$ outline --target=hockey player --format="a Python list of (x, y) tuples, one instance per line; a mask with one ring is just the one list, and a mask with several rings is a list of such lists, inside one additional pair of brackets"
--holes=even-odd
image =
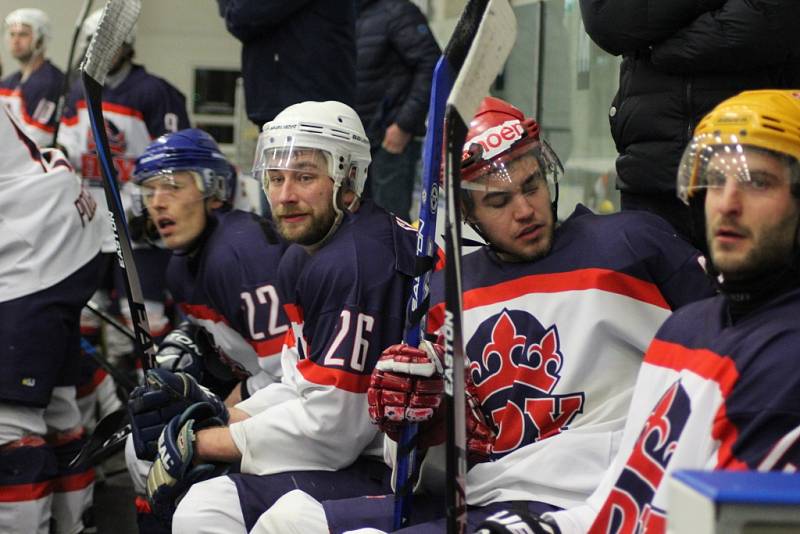
[[(232, 208), (237, 175), (211, 136), (200, 129), (187, 129), (155, 139), (137, 160), (133, 180), (139, 186), (141, 199), (164, 243), (173, 253), (167, 271), (167, 285), (176, 303), (188, 320), (166, 336), (156, 356), (157, 364), (165, 370), (189, 372), (196, 380), (222, 395), (228, 395), (234, 378), (240, 380), (225, 402), (232, 406), (266, 385), (281, 380), (280, 355), (284, 337), (289, 326), (278, 300), (276, 288), (278, 263), (286, 247), (270, 221)], [(154, 445), (164, 424), (149, 425), (155, 416), (152, 406), (157, 405), (164, 393), (154, 385), (151, 390), (133, 392), (129, 405), (136, 429), (127, 451), (128, 466), (139, 494), (144, 495), (146, 474), (156, 453)], [(146, 500), (137, 501), (140, 525), (148, 524)], [(148, 377), (151, 382), (171, 379), (162, 374)]]
[[(794, 472), (800, 460), (800, 445), (797, 438), (800, 425), (800, 375), (795, 364), (800, 332), (796, 317), (800, 309), (800, 92), (793, 90), (747, 91), (722, 102), (700, 122), (683, 156), (678, 175), (678, 196), (705, 215), (705, 231), (713, 270), (722, 275), (721, 295), (684, 307), (663, 324), (649, 348), (637, 381), (619, 452), (601, 484), (585, 505), (551, 515), (550, 532), (574, 533), (593, 532), (665, 532), (669, 499), (666, 481), (678, 469), (783, 470)], [(542, 519), (519, 517), (530, 525), (541, 526)], [(508, 532), (492, 523), (487, 532)]]
[[(467, 358), (468, 427), (468, 452), (473, 462), (466, 479), (470, 526), (513, 501), (523, 509), (541, 513), (582, 502), (597, 486), (618, 445), (636, 374), (649, 341), (671, 311), (712, 292), (711, 284), (698, 261), (699, 254), (658, 217), (636, 211), (598, 217), (580, 205), (560, 227), (555, 224), (558, 179), (562, 171), (559, 160), (539, 134), (539, 124), (505, 101), (487, 96), (470, 124), (462, 166), (462, 205), (465, 219), (488, 244), (462, 258), (463, 330)], [(443, 389), (439, 348), (426, 343), (419, 349), (400, 344), (385, 349), (373, 375), (369, 393), (371, 417), (394, 441), (407, 420), (421, 420), (419, 434), (423, 449), (444, 443), (444, 425), (438, 410)], [(298, 491), (287, 495), (262, 518), (261, 532), (337, 532), (363, 527), (391, 530), (394, 498), (364, 498), (318, 503)], [(420, 484), (432, 491), (413, 500), (412, 525), (403, 532), (443, 532), (445, 508), (435, 480), (442, 447), (430, 449), (423, 463)], [(428, 329), (437, 334), (444, 321), (442, 272), (434, 274)], [(386, 461), (395, 456), (390, 445)]]
[(49, 533), (51, 518), (56, 520), (56, 533), (75, 533), (83, 528), (81, 516), (91, 503), (94, 473), (90, 466), (83, 465), (70, 469), (67, 465), (84, 441), (75, 395), (75, 386), (79, 364), (79, 313), (96, 287), (102, 231), (99, 214), (91, 196), (86, 193), (63, 155), (57, 151), (42, 152), (5, 110), (0, 109), (0, 214), (0, 349), (3, 370), (0, 376), (0, 532), (14, 534)]
[[(104, 86), (102, 107), (113, 160), (121, 186), (123, 202), (129, 215), (133, 210), (130, 182), (136, 159), (154, 139), (165, 133), (189, 127), (185, 98), (178, 90), (166, 81), (147, 72), (142, 66), (133, 63), (135, 36), (135, 28), (126, 38), (110, 70)], [(59, 135), (59, 142), (66, 151), (73, 165), (83, 177), (103, 214), (107, 208), (101, 174), (81, 83), (75, 83), (68, 96)], [(151, 334), (157, 338), (166, 334), (171, 327), (165, 312), (165, 269), (171, 255), (168, 251), (147, 245), (142, 231), (138, 231), (140, 243), (134, 246), (134, 255), (142, 286)], [(101, 8), (87, 17), (81, 31), (87, 40), (96, 32), (102, 13)], [(110, 254), (116, 251), (109, 221), (103, 251)], [(84, 322), (98, 322), (90, 315), (84, 313)], [(107, 295), (98, 295), (98, 301), (108, 301)], [(116, 285), (118, 292), (122, 291), (121, 278)], [(136, 220), (143, 224), (144, 218), (140, 217)], [(123, 305), (123, 313), (128, 308)]]
[[(286, 250), (279, 267), (279, 293), (291, 325), (282, 353), (282, 382), (268, 385), (224, 414), (202, 403), (170, 421), (159, 440), (159, 455), (148, 477), (148, 494), (155, 510), (169, 516), (175, 499), (195, 480), (209, 477), (210, 462), (240, 462), (241, 473), (195, 483), (180, 502), (172, 524), (173, 532), (246, 532), (275, 500), (289, 490), (300, 486), (319, 498), (386, 492), (387, 469), (380, 460), (380, 435), (368, 419), (366, 393), (371, 372), (383, 346), (401, 340), (406, 300), (409, 294), (414, 265), (415, 232), (369, 201), (359, 204), (370, 160), (369, 144), (356, 112), (339, 102), (305, 102), (288, 107), (264, 127), (257, 150), (255, 170), (263, 181), (280, 234), (296, 244)], [(195, 430), (217, 419), (229, 419), (229, 426)]]
[(51, 36), (51, 28), (49, 19), (46, 13), (37, 8), (20, 8), (9, 13), (5, 19), (5, 26), (8, 48), (12, 55), (20, 64), (20, 70), (15, 72), (0, 80), (0, 101), (10, 109), (29, 137), (42, 147), (52, 146), (57, 118), (56, 109), (64, 81), (64, 74), (45, 57), (46, 48)]
[[(281, 380), (280, 354), (288, 323), (282, 310), (276, 289), (278, 264), (286, 246), (269, 220), (232, 208), (236, 185), (237, 174), (210, 135), (200, 129), (187, 129), (161, 137), (152, 143), (138, 159), (133, 180), (139, 184), (143, 203), (166, 247), (174, 252), (167, 271), (167, 285), (176, 303), (190, 322), (203, 328), (223, 360), (251, 377), (237, 385), (228, 404), (233, 405), (265, 385)], [(173, 351), (168, 362), (163, 354), (159, 365), (174, 371), (203, 362), (184, 362)]]

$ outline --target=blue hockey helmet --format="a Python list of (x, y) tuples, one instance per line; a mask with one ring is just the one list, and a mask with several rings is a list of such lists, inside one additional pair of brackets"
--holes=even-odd
[(168, 175), (178, 171), (194, 172), (198, 187), (206, 198), (215, 198), (228, 204), (232, 204), (235, 192), (236, 180), (236, 171), (221, 151), (213, 138), (205, 131), (195, 128), (191, 128), (172, 133), (165, 134), (153, 141), (136, 161), (133, 179), (137, 185), (141, 185), (153, 177)]

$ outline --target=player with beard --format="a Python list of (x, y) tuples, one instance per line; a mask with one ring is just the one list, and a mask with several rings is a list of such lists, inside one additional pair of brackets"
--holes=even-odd
[[(281, 354), (282, 382), (268, 385), (224, 414), (199, 404), (169, 422), (159, 440), (159, 454), (148, 478), (148, 494), (153, 510), (169, 522), (177, 498), (189, 489), (179, 504), (172, 523), (173, 532), (249, 532), (261, 514), (286, 492), (299, 486), (320, 499), (386, 492), (388, 470), (381, 460), (381, 435), (368, 418), (366, 393), (372, 371), (383, 347), (401, 341), (404, 325), (405, 309), (415, 268), (415, 232), (370, 201), (360, 202), (370, 160), (369, 143), (356, 112), (340, 102), (305, 102), (288, 107), (264, 127), (259, 140), (254, 171), (263, 182), (280, 235), (295, 244), (286, 249), (278, 270), (279, 293), (291, 325)], [(241, 472), (192, 484), (217, 472), (219, 464), (239, 462)], [(203, 429), (226, 420), (229, 425)]]
[(9, 75), (0, 81), (0, 101), (8, 106), (17, 121), (21, 124), (27, 135), (41, 147), (51, 146), (57, 120), (56, 109), (63, 83), (64, 74), (45, 57), (46, 48), (51, 36), (51, 28), (49, 19), (46, 13), (37, 8), (20, 8), (9, 13), (5, 20), (8, 49), (12, 56), (20, 63), (20, 70)]
[[(529, 512), (547, 512), (580, 503), (597, 487), (617, 448), (634, 383), (645, 350), (655, 332), (673, 310), (712, 293), (712, 285), (698, 261), (699, 255), (660, 218), (640, 211), (596, 216), (580, 204), (566, 221), (557, 226), (555, 214), (561, 163), (540, 134), (537, 122), (503, 100), (486, 97), (470, 124), (462, 160), (462, 203), (464, 218), (488, 243), (462, 259), (463, 329), (466, 355), (468, 453), (467, 498), (471, 528), (496, 511), (511, 506)], [(419, 422), (419, 450), (424, 456), (417, 495), (413, 500), (409, 533), (443, 533), (446, 524), (442, 474), (445, 432), (440, 406), (443, 392), (441, 347), (425, 342), (421, 348), (398, 345), (387, 347), (373, 372), (369, 394), (370, 417), (388, 436), (385, 459), (391, 462), (399, 433), (407, 422)], [(319, 502), (299, 490), (284, 496), (262, 520), (263, 532), (326, 533), (367, 527), (391, 532), (395, 499), (391, 496)], [(433, 276), (428, 330), (436, 336), (444, 323), (444, 277), (440, 271)]]

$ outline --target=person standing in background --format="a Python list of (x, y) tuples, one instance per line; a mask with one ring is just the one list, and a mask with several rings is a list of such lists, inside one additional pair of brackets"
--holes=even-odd
[(45, 58), (46, 46), (51, 37), (51, 28), (49, 18), (43, 10), (32, 8), (20, 8), (9, 13), (5, 20), (5, 28), (8, 48), (11, 54), (19, 63), (21, 69), (0, 80), (0, 102), (5, 104), (30, 138), (42, 147), (52, 145), (57, 119), (56, 112), (57, 104), (63, 84), (64, 73)]
[(619, 89), (609, 110), (611, 132), (617, 147), (617, 187), (621, 192), (622, 210), (643, 210), (656, 213), (671, 223), (679, 234), (693, 240), (697, 248), (705, 248), (704, 235), (692, 235), (690, 210), (676, 198), (674, 179), (682, 153), (700, 119), (721, 101), (746, 89), (800, 87), (800, 41), (795, 37), (800, 21), (800, 11), (795, 0), (709, 0), (701, 2), (653, 2), (649, 0), (580, 0), (580, 6), (586, 31), (595, 43), (610, 54), (622, 56)]
[(356, 87), (355, 8), (354, 0), (295, 0), (291, 2), (276, 0), (217, 0), (220, 16), (224, 17), (227, 30), (242, 43), (241, 67), (244, 84), (247, 116), (259, 129), (289, 105), (305, 101), (338, 101), (351, 106), (355, 104)]
[(373, 162), (370, 168), (369, 193), (378, 205), (409, 221), (417, 163), (420, 155), (421, 144), (413, 138), (424, 134), (433, 70), (441, 51), (429, 28), (425, 17), (416, 5), (408, 0), (360, 0), (360, 10), (356, 25), (357, 63), (357, 94), (356, 107), (371, 141)]

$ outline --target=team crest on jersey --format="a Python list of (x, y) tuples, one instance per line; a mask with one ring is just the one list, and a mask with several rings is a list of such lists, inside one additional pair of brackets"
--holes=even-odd
[(653, 497), (664, 479), (665, 472), (674, 452), (691, 410), (690, 398), (680, 382), (676, 381), (662, 397), (648, 418), (637, 440), (624, 468), (591, 528), (590, 533), (601, 533), (634, 534), (666, 531), (666, 516), (664, 511), (654, 507), (652, 503)]
[[(135, 159), (127, 156), (128, 142), (125, 131), (109, 120), (104, 120), (109, 147), (117, 174), (118, 181), (125, 182), (129, 180), (135, 167)], [(98, 159), (95, 139), (91, 127), (87, 134), (87, 150), (82, 156), (81, 166), (83, 177), (92, 180), (98, 180), (102, 178), (100, 163)]]
[(469, 341), (466, 348), (471, 360), (469, 367), (470, 376), (477, 389), (483, 411), (494, 425), (497, 432), (493, 453), (495, 457), (503, 456), (523, 445), (547, 438), (566, 430), (576, 415), (583, 412), (584, 393), (552, 394), (559, 381), (564, 360), (556, 324), (546, 328), (533, 316), (525, 311), (504, 309), (499, 313), (483, 322)]

